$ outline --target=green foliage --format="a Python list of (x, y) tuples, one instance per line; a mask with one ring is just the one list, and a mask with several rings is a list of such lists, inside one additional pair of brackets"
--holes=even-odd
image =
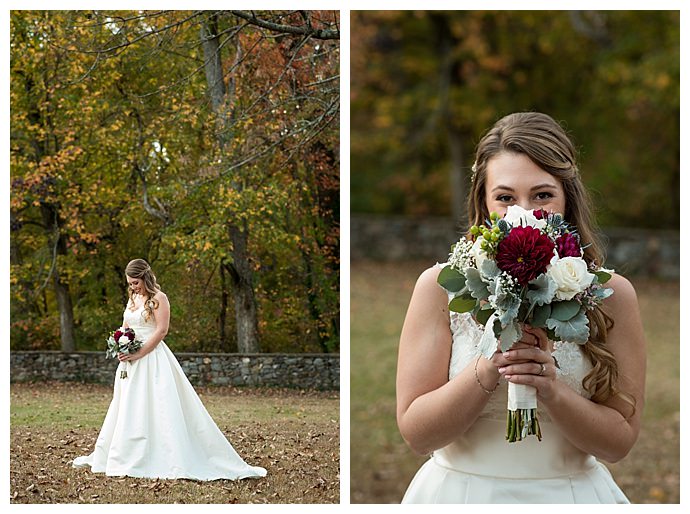
[[(339, 181), (337, 104), (338, 42), (286, 36), (270, 37), (251, 25), (241, 27), (229, 12), (217, 14), (221, 31), (228, 35), (221, 55), (235, 93), (231, 112), (215, 112), (209, 105), (199, 38), (199, 17), (211, 14), (180, 11), (157, 12), (11, 11), (11, 282), (12, 348), (59, 348), (59, 318), (54, 286), (55, 276), (68, 285), (74, 308), (77, 349), (103, 349), (107, 333), (119, 326), (127, 297), (124, 268), (129, 260), (139, 257), (149, 260), (172, 305), (171, 331), (166, 340), (174, 349), (191, 351), (236, 350), (233, 296), (226, 268), (232, 265), (234, 250), (228, 227), (231, 222), (245, 229), (258, 303), (263, 351), (337, 351), (339, 347), (338, 316), (338, 207)], [(284, 24), (302, 19), (296, 14), (275, 13)], [(315, 26), (334, 14), (312, 11)], [(229, 143), (221, 150), (217, 144), (220, 128)], [(227, 115), (231, 122), (222, 126), (218, 118)], [(221, 340), (221, 319), (226, 339)]]
[(553, 329), (558, 340), (581, 344), (585, 344), (589, 338), (589, 334), (588, 319), (583, 308), (576, 313), (576, 315), (564, 321), (558, 319), (553, 315), (546, 321), (546, 325), (549, 329)]
[(447, 216), (452, 214), (449, 172), (450, 167), (464, 169), (467, 182), (476, 144), (482, 135), (498, 118), (511, 112), (540, 110), (563, 122), (580, 152), (580, 168), (584, 181), (594, 193), (601, 225), (678, 227), (680, 164), (679, 160), (680, 128), (680, 34), (679, 11), (354, 11), (351, 18), (352, 43), (351, 52), (351, 199), (353, 212)]
[(441, 271), (437, 279), (438, 283), (449, 292), (457, 292), (461, 290), (465, 287), (466, 279), (464, 275), (459, 271), (449, 266), (445, 266)]
[(462, 313), (472, 311), (476, 305), (476, 301), (469, 293), (465, 293), (454, 298), (449, 302), (449, 309), (450, 311)]

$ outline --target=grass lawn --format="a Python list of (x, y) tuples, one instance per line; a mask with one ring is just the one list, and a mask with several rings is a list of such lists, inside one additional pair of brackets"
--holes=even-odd
[[(415, 282), (428, 263), (390, 263), (352, 262), (350, 275), (351, 285), (351, 419), (350, 423), (351, 503), (399, 503), (413, 475), (426, 458), (416, 456), (404, 443), (398, 432), (395, 417), (395, 374), (399, 334)], [(679, 378), (679, 284), (632, 279), (638, 294), (648, 345), (646, 405), (641, 433), (637, 443), (629, 455), (619, 463), (608, 466), (618, 483), (633, 503), (678, 503), (680, 498), (679, 447), (680, 431)]]
[(340, 503), (339, 398), (337, 392), (310, 392), (289, 390), (213, 387), (197, 388), (200, 397), (214, 420), (239, 453), (248, 463), (266, 468), (269, 474), (265, 478), (236, 481), (222, 480), (203, 482), (187, 480), (158, 480), (108, 476), (70, 467), (74, 457), (91, 453), (112, 396), (112, 386), (70, 383), (42, 383), (38, 384), (11, 384), (10, 392), (10, 501), (17, 503)]

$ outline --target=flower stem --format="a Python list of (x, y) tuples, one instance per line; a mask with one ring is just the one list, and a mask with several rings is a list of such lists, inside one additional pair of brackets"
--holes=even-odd
[(508, 442), (513, 442), (520, 441), (530, 435), (535, 435), (540, 442), (542, 438), (540, 426), (538, 421), (536, 409), (519, 409), (515, 411), (507, 410), (507, 423), (506, 438)]

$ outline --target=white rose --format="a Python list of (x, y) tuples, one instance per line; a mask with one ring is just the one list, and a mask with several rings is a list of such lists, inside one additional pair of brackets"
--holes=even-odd
[(504, 219), (513, 226), (530, 226), (541, 230), (546, 227), (546, 220), (542, 219), (537, 219), (531, 211), (526, 210), (519, 206), (515, 205), (511, 205), (507, 209)]
[(590, 286), (595, 277), (592, 273), (588, 272), (587, 265), (583, 259), (578, 257), (564, 257), (553, 261), (546, 274), (556, 283), (558, 288), (555, 294), (556, 299), (561, 300), (570, 300), (577, 294), (583, 291)]
[(478, 270), (481, 270), (481, 265), (488, 257), (485, 251), (481, 249), (481, 244), (484, 240), (483, 236), (479, 236), (474, 243), (470, 251), (470, 255), (474, 258)]

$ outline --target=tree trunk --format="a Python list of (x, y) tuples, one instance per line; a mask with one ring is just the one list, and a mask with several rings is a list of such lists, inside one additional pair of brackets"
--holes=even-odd
[[(58, 304), (60, 319), (61, 350), (67, 352), (75, 351), (74, 324), (73, 308), (68, 285), (61, 280), (57, 262), (57, 256), (66, 254), (66, 245), (65, 240), (60, 231), (61, 223), (57, 205), (45, 202), (41, 204), (41, 211), (43, 219), (43, 223), (47, 230), (49, 243), (51, 247), (52, 263), (50, 272), (53, 278), (53, 283)], [(51, 235), (53, 239), (51, 242)]]
[(451, 107), (451, 91), (453, 87), (462, 85), (458, 70), (459, 64), (456, 54), (456, 49), (460, 41), (454, 36), (446, 16), (439, 13), (433, 13), (430, 17), (436, 28), (438, 52), (440, 56), (439, 83), (439, 113), (445, 129), (450, 155), (449, 183), (451, 190), (451, 213), (453, 220), (464, 228), (466, 221), (466, 197), (467, 191), (465, 179), (464, 151), (463, 147), (464, 135), (458, 128)]
[(225, 102), (225, 98), (226, 92), (223, 77), (223, 73), (220, 49), (220, 41), (218, 35), (217, 15), (212, 15), (201, 24), (201, 37), (204, 54), (204, 66), (209, 96), (211, 100), (212, 110), (218, 114)]
[(260, 353), (260, 347), (258, 333), (257, 310), (254, 292), (251, 266), (247, 252), (247, 231), (237, 227), (234, 223), (229, 223), (228, 228), (233, 247), (233, 263), (230, 268), (233, 285), (233, 289), (236, 317), (237, 344), (239, 353)]
[(307, 290), (308, 306), (311, 317), (317, 324), (317, 331), (318, 339), (322, 352), (328, 353), (329, 351), (326, 338), (323, 337), (322, 330), (318, 330), (318, 326), (322, 321), (322, 313), (318, 303), (318, 297), (315, 292), (314, 268), (311, 256), (306, 251), (302, 250), (301, 252), (305, 266), (305, 278)]
[[(238, 351), (246, 353), (256, 353), (260, 351), (257, 311), (253, 285), (251, 265), (247, 249), (248, 231), (246, 223), (241, 228), (232, 221), (228, 221), (228, 230), (232, 246), (231, 252), (232, 263), (228, 268), (232, 280), (236, 319)], [(203, 22), (200, 30), (204, 56), (204, 67), (212, 109), (217, 117), (216, 127), (217, 133), (216, 138), (220, 153), (228, 153), (231, 140), (230, 126), (232, 119), (231, 112), (232, 100), (229, 96), (234, 95), (235, 87), (233, 78), (229, 78), (229, 87), (225, 86), (223, 73), (217, 17), (213, 14)], [(243, 189), (242, 183), (232, 179), (232, 187), (239, 191)], [(240, 49), (238, 40), (236, 60), (240, 55)]]
[(54, 286), (56, 294), (60, 316), (61, 351), (66, 352), (72, 352), (76, 350), (74, 335), (74, 329), (73, 308), (68, 284), (62, 282), (59, 277), (57, 270), (54, 270)]
[(221, 295), (221, 306), (219, 314), (219, 334), (222, 350), (228, 352), (237, 351), (236, 347), (234, 348), (231, 347), (231, 342), (228, 337), (227, 328), (227, 315), (228, 301), (229, 297), (226, 279), (226, 266), (222, 262), (219, 267)]

